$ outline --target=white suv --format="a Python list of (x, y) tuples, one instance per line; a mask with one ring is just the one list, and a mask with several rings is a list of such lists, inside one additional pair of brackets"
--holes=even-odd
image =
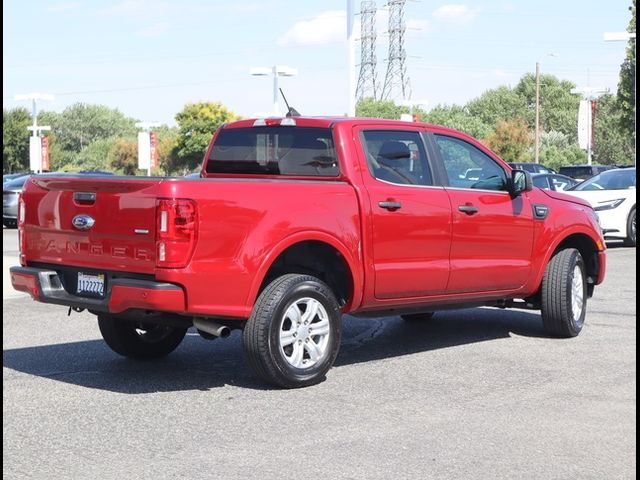
[(588, 200), (598, 213), (602, 230), (605, 238), (623, 239), (627, 246), (636, 246), (636, 169), (634, 167), (609, 170), (588, 179), (569, 190), (564, 192)]

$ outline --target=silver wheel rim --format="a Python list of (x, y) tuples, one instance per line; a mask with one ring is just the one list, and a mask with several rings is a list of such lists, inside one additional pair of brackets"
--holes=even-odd
[(582, 271), (579, 265), (574, 266), (571, 290), (572, 310), (574, 319), (578, 322), (581, 317), (584, 306), (584, 288)]
[(294, 301), (287, 307), (280, 323), (279, 334), (279, 349), (287, 363), (296, 368), (303, 369), (309, 368), (319, 363), (327, 356), (330, 336), (330, 324), (327, 312), (323, 305), (317, 300), (309, 297), (305, 297)]

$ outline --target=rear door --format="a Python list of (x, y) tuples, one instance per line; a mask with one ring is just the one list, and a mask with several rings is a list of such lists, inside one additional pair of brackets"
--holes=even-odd
[[(446, 293), (460, 293), (518, 289), (529, 279), (533, 241), (533, 215), (527, 194), (512, 198), (507, 190), (508, 172), (487, 151), (466, 137), (459, 137), (452, 133), (427, 135), (439, 155), (439, 166), (443, 183), (451, 201), (453, 218), (450, 263), (451, 272)], [(471, 169), (478, 169), (478, 175), (471, 180), (464, 174)]]
[(451, 210), (449, 198), (443, 186), (435, 186), (422, 135), (418, 128), (404, 127), (399, 128), (387, 126), (379, 128), (369, 126), (365, 128), (355, 128), (355, 136), (360, 138), (360, 149), (361, 163), (369, 168), (363, 172), (363, 183), (369, 195), (371, 216), (369, 224), (371, 229), (373, 265), (375, 274), (374, 298), (381, 299), (419, 297), (445, 293), (449, 274), (449, 253), (451, 234)]

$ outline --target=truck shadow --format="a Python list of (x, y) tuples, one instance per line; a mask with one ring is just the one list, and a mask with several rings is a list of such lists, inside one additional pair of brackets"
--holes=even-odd
[[(3, 366), (19, 372), (89, 388), (128, 394), (198, 390), (207, 390), (228, 385), (246, 388), (264, 390), (272, 388), (253, 375), (244, 361), (240, 333), (235, 331), (229, 339), (210, 342), (200, 339), (198, 335), (189, 333), (178, 349), (166, 358), (151, 362), (140, 362), (122, 358), (109, 350), (102, 340), (94, 340), (3, 350)], [(536, 337), (545, 336), (539, 314), (520, 311), (505, 311), (493, 309), (472, 309), (443, 312), (439, 312), (434, 319), (418, 324), (405, 322), (398, 317), (364, 319), (346, 316), (343, 321), (343, 336), (341, 350), (335, 368), (371, 361), (510, 337), (514, 335)]]

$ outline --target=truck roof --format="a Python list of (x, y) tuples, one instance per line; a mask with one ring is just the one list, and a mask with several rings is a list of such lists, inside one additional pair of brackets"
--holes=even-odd
[[(376, 118), (359, 117), (329, 116), (309, 117), (301, 116), (299, 117), (289, 117), (289, 119), (294, 121), (296, 126), (307, 127), (328, 128), (336, 124), (366, 125), (413, 126), (422, 126), (433, 130), (454, 132), (461, 133), (456, 130), (439, 125), (420, 122), (409, 122), (405, 121)], [(283, 119), (288, 117), (266, 117), (268, 118), (257, 118), (245, 119), (229, 123), (223, 126), (223, 128), (245, 128), (254, 126), (258, 122), (268, 124), (279, 125)]]

